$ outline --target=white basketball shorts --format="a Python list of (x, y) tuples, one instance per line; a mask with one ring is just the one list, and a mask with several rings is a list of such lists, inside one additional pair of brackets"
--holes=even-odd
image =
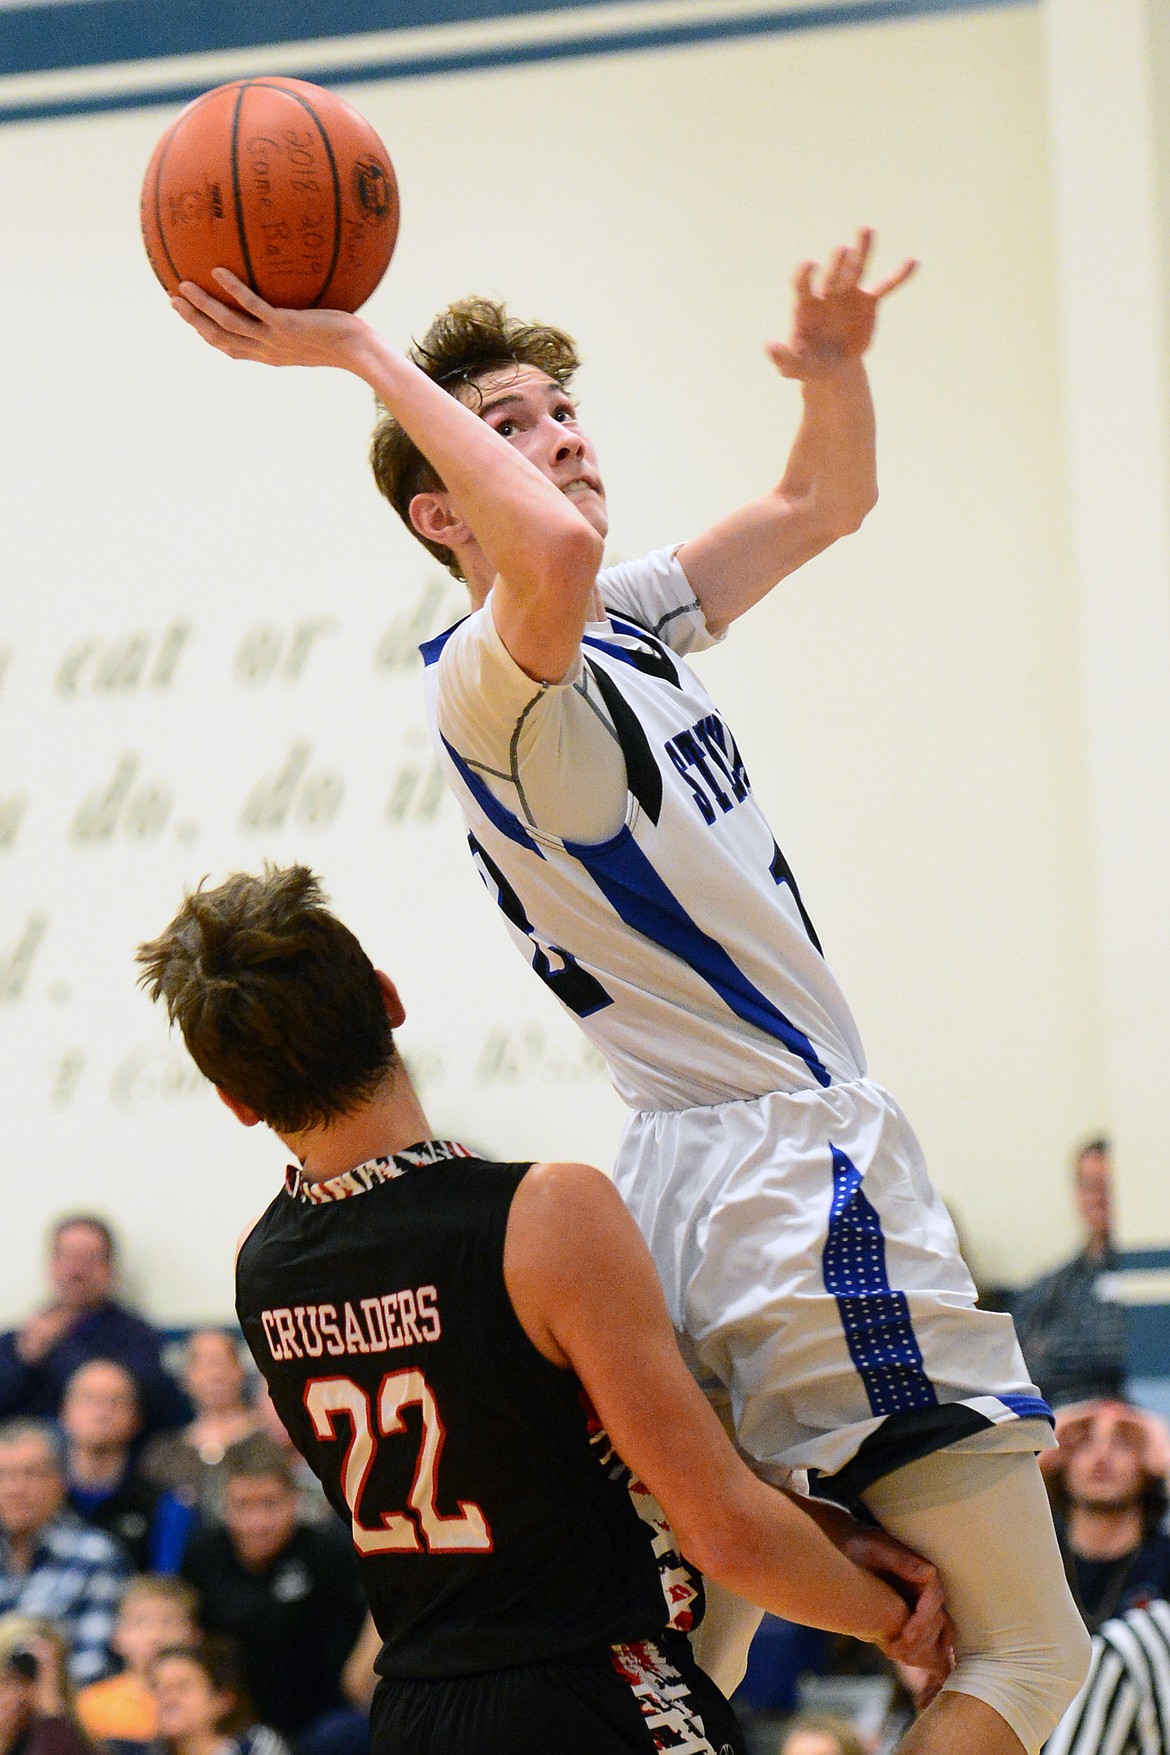
[(901, 1109), (882, 1088), (864, 1079), (837, 1086), (677, 1111), (636, 1113), (628, 1123), (615, 1166), (615, 1181), (649, 1244), (687, 1362), (758, 1474), (780, 1486), (800, 1468), (831, 1497), (851, 1504), (874, 1480), (948, 1445), (997, 1451), (1044, 1449), (1052, 1444), (1049, 1412), (1028, 1376), (1010, 1316), (981, 1310), (948, 1213), (927, 1174), (921, 1149)]

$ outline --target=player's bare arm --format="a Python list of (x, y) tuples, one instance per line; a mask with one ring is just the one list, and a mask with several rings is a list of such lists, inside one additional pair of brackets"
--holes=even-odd
[[(501, 407), (487, 419), (439, 386), (357, 316), (329, 310), (287, 310), (268, 305), (226, 269), (215, 274), (241, 310), (212, 297), (190, 282), (183, 282), (173, 307), (208, 343), (229, 357), (274, 365), (329, 366), (350, 372), (365, 381), (410, 435), (446, 485), (444, 495), (419, 497), (443, 502), (434, 509), (442, 522), (426, 532), (455, 548), (470, 532), (485, 561), (478, 597), (481, 602), (494, 574), (508, 602), (556, 606), (583, 624), (602, 554), (602, 539), (569, 493), (551, 480), (505, 435), (510, 408)], [(564, 651), (538, 655), (564, 674), (575, 656), (581, 628)], [(559, 430), (565, 420), (556, 408), (547, 417)], [(526, 665), (523, 637), (512, 655)]]
[(744, 506), (680, 549), (679, 558), (713, 632), (719, 632), (763, 597), (783, 578), (860, 525), (877, 498), (874, 413), (863, 357), (873, 337), (879, 303), (905, 282), (916, 266), (911, 260), (868, 290), (862, 284), (873, 245), (873, 232), (866, 227), (853, 246), (837, 249), (819, 281), (815, 263), (803, 262), (795, 276), (792, 332), (787, 343), (772, 342), (766, 350), (782, 376), (801, 381), (804, 413), (780, 481), (772, 492)]
[(517, 1315), (534, 1343), (552, 1362), (575, 1370), (620, 1456), (658, 1499), (687, 1558), (721, 1584), (778, 1615), (872, 1641), (903, 1660), (945, 1675), (949, 1632), (935, 1570), (922, 1561), (914, 1615), (888, 1585), (853, 1563), (792, 1498), (760, 1482), (737, 1455), (682, 1360), (649, 1252), (615, 1189), (601, 1173), (584, 1165), (546, 1164), (531, 1170), (514, 1197), (505, 1246), (505, 1278)]

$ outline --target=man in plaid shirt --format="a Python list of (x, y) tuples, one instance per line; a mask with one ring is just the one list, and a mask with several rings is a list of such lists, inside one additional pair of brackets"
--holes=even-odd
[(70, 1646), (69, 1672), (77, 1685), (95, 1681), (110, 1669), (109, 1643), (118, 1604), (129, 1573), (126, 1557), (113, 1538), (84, 1524), (65, 1504), (65, 1487), (54, 1429), (41, 1422), (19, 1419), (0, 1424), (0, 1614), (16, 1611), (49, 1619), (59, 1625)]

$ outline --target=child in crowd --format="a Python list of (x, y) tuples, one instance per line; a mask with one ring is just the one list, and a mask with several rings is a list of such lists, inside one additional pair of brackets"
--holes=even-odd
[(158, 1654), (152, 1669), (152, 1685), (156, 1704), (158, 1737), (152, 1746), (152, 1755), (291, 1755), (287, 1744), (269, 1727), (256, 1724), (241, 1680), (233, 1641), (211, 1635), (202, 1645), (171, 1646)]
[(122, 1600), (110, 1646), (125, 1666), (120, 1673), (82, 1689), (78, 1701), (79, 1716), (87, 1733), (96, 1740), (146, 1744), (158, 1734), (155, 1694), (150, 1679), (153, 1665), (163, 1649), (194, 1645), (200, 1637), (197, 1616), (197, 1595), (192, 1585), (177, 1577), (146, 1574), (130, 1580)]
[(829, 1716), (802, 1714), (790, 1722), (776, 1755), (866, 1755), (865, 1747), (855, 1731), (843, 1721)]
[(45, 1619), (14, 1613), (0, 1617), (0, 1755), (94, 1755), (77, 1718), (72, 1688), (67, 1672), (65, 1643), (58, 1629)]

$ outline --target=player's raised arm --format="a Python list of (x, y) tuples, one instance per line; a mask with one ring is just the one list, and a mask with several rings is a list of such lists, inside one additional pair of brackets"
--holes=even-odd
[(869, 290), (861, 285), (873, 243), (873, 232), (864, 228), (853, 245), (835, 251), (818, 285), (816, 264), (805, 261), (796, 273), (792, 331), (788, 343), (771, 343), (766, 350), (782, 376), (802, 382), (803, 416), (777, 488), (739, 509), (681, 548), (678, 556), (713, 632), (720, 632), (782, 579), (842, 536), (856, 530), (877, 499), (874, 414), (863, 358), (872, 338), (879, 302), (907, 280), (916, 265), (911, 261)]
[(649, 1253), (616, 1190), (601, 1173), (583, 1165), (547, 1164), (531, 1170), (515, 1195), (507, 1233), (504, 1273), (516, 1313), (532, 1340), (552, 1361), (574, 1368), (620, 1456), (657, 1498), (687, 1559), (727, 1588), (782, 1617), (872, 1641), (908, 1662), (946, 1673), (948, 1627), (935, 1574), (924, 1562), (918, 1608), (911, 1618), (902, 1599), (883, 1581), (852, 1563), (793, 1499), (760, 1482), (736, 1453), (682, 1360)]
[[(422, 452), (443, 483), (443, 494), (424, 496), (435, 522), (424, 534), (454, 548), (471, 536), (485, 560), (487, 575), (499, 578), (516, 625), (513, 636), (503, 635), (518, 662), (546, 681), (563, 674), (575, 656), (604, 544), (573, 498), (506, 438), (508, 408), (500, 407), (489, 420), (434, 382), (360, 318), (332, 310), (289, 310), (270, 306), (226, 269), (215, 275), (243, 309), (235, 309), (185, 281), (173, 303), (179, 314), (211, 345), (230, 357), (277, 365), (330, 366), (350, 372), (368, 384)], [(559, 428), (566, 423), (551, 407), (547, 418)]]

